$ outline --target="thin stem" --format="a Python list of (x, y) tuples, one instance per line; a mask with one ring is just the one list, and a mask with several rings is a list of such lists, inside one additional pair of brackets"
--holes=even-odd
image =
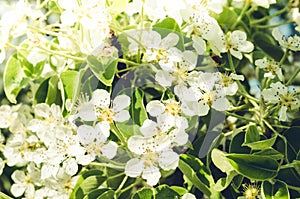
[(88, 165), (94, 166), (105, 167), (109, 167), (110, 168), (124, 170), (125, 168), (125, 166), (118, 166), (113, 164), (107, 163), (93, 162), (92, 162)]
[(10, 197), (2, 192), (0, 192), (0, 198), (5, 199), (14, 199)]
[(119, 196), (123, 193), (140, 184), (142, 184), (140, 183), (144, 181), (143, 180), (139, 178), (135, 181), (135, 182), (123, 189), (118, 192), (117, 195)]
[(125, 184), (128, 179), (128, 178), (127, 174), (123, 179), (116, 191), (115, 191), (117, 196), (119, 196), (119, 194), (118, 194), (121, 190)]
[(117, 136), (123, 145), (127, 148), (127, 144), (126, 139), (123, 134), (122, 134), (114, 123), (111, 124), (111, 129), (113, 133)]
[(261, 25), (256, 25), (255, 27), (260, 29), (264, 29), (276, 27), (287, 24), (289, 24), (293, 22), (293, 20), (288, 20), (290, 21), (287, 21), (276, 24)]
[(286, 84), (286, 86), (288, 86), (292, 83), (299, 73), (300, 71), (300, 66), (293, 74), (291, 78), (290, 78)]
[(250, 122), (257, 123), (257, 121), (250, 118), (245, 117), (234, 113), (226, 112), (226, 116), (227, 115), (238, 118), (238, 119), (245, 120)]
[(249, 23), (252, 25), (254, 25), (268, 20), (283, 13), (289, 9), (289, 6), (287, 6), (282, 9), (268, 16), (264, 17), (260, 19), (255, 20)]
[(239, 24), (241, 20), (246, 12), (250, 5), (250, 1), (248, 0), (246, 0), (245, 3), (245, 4), (240, 14), (235, 22), (231, 27), (230, 29), (232, 30), (236, 29), (235, 28), (238, 24), (238, 22)]
[(36, 47), (50, 54), (58, 55), (64, 57), (72, 59), (76, 61), (78, 61), (83, 62), (87, 60), (84, 58), (77, 57), (70, 55), (64, 54), (59, 51), (56, 51), (45, 48), (41, 46), (38, 46)]

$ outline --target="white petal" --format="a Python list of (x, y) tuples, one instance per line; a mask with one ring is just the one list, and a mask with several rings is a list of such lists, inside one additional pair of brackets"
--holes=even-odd
[(162, 70), (160, 70), (156, 73), (155, 78), (155, 79), (160, 85), (164, 86), (169, 87), (172, 85), (173, 78), (170, 73), (167, 72)]
[(187, 193), (183, 195), (181, 199), (196, 199), (196, 198), (193, 194), (189, 193)]
[(225, 98), (221, 97), (223, 98), (218, 98), (217, 100), (213, 101), (212, 108), (214, 108), (216, 110), (220, 111), (224, 111), (228, 109), (230, 105), (229, 101)]
[(158, 158), (159, 165), (163, 170), (167, 170), (176, 169), (178, 167), (179, 155), (176, 153), (170, 150), (166, 150), (168, 151), (164, 151), (159, 154), (159, 160)]
[(143, 134), (145, 137), (146, 135), (146, 137), (155, 135), (158, 131), (157, 125), (156, 122), (152, 121), (153, 120), (146, 119), (143, 123), (143, 124), (140, 129), (140, 130)]
[(129, 97), (126, 95), (120, 95), (116, 97), (113, 101), (113, 111), (116, 112), (120, 111), (124, 109), (130, 105), (130, 97)]
[(14, 184), (11, 186), (11, 190), (10, 190), (12, 194), (16, 197), (22, 196), (25, 191), (25, 186), (22, 184)]
[(70, 11), (65, 11), (61, 14), (60, 18), (61, 16), (61, 20), (62, 24), (66, 25), (67, 26), (73, 26), (76, 21), (78, 20), (77, 15)]
[(238, 50), (240, 50), (240, 51), (248, 53), (253, 51), (254, 47), (254, 46), (251, 42), (247, 41), (242, 43), (244, 44), (239, 46), (238, 45)]
[(77, 109), (78, 113), (77, 114), (82, 120), (87, 121), (93, 121), (97, 119), (94, 108), (94, 105), (93, 104), (89, 102), (84, 102), (86, 103), (82, 103)]
[(25, 173), (24, 172), (24, 171), (17, 170), (15, 171), (14, 172), (11, 177), (12, 177), (13, 181), (17, 183), (23, 183), (25, 181), (26, 177)]
[(34, 111), (36, 115), (37, 116), (45, 118), (49, 118), (50, 116), (50, 109), (49, 105), (48, 105), (44, 103), (40, 103), (42, 104), (37, 104), (34, 109)]
[(125, 173), (127, 176), (134, 177), (140, 176), (143, 170), (144, 166), (144, 161), (137, 158), (134, 158), (130, 160), (126, 163), (125, 169)]
[(179, 40), (179, 36), (177, 34), (173, 33), (169, 33), (165, 38), (161, 40), (160, 47), (164, 49), (168, 49), (174, 46), (176, 46)]
[(154, 101), (150, 101), (146, 106), (146, 109), (149, 114), (154, 117), (155, 117), (161, 114), (165, 111), (165, 106), (161, 102), (157, 100), (152, 100)]
[(242, 53), (238, 51), (234, 50), (231, 48), (230, 51), (231, 54), (238, 59), (241, 60), (243, 57)]
[(195, 108), (196, 112), (198, 116), (204, 116), (208, 114), (210, 108), (208, 104), (204, 102), (199, 102)]
[(150, 165), (144, 169), (142, 176), (142, 178), (147, 180), (147, 184), (151, 185), (152, 186), (156, 185), (158, 182), (161, 176), (161, 174), (158, 168), (154, 166), (152, 164)]
[(102, 155), (110, 159), (114, 158), (116, 155), (118, 146), (115, 142), (111, 141), (105, 145), (104, 146), (100, 148)]
[(204, 40), (200, 37), (196, 36), (193, 36), (192, 41), (193, 39), (193, 46), (199, 55), (202, 55), (206, 50), (206, 44)]
[(94, 91), (92, 95), (92, 103), (98, 107), (105, 108), (109, 107), (110, 103), (110, 95), (106, 90), (100, 89), (98, 89)]
[(173, 126), (174, 128), (176, 124), (175, 123), (175, 117), (171, 114), (164, 114), (159, 116), (158, 115), (157, 122), (158, 126), (161, 131), (164, 132), (168, 132)]
[(128, 110), (123, 110), (117, 113), (116, 114), (113, 118), (114, 121), (119, 122), (123, 122), (130, 119), (130, 115)]
[(198, 56), (197, 55), (197, 54), (192, 51), (187, 51), (189, 50), (183, 52), (183, 58), (187, 63), (189, 67), (187, 68), (185, 68), (189, 71), (194, 69), (197, 63)]
[(94, 128), (90, 126), (86, 125), (82, 125), (78, 127), (77, 131), (79, 138), (80, 142), (84, 144), (88, 144), (95, 141), (97, 133), (96, 132)]
[(281, 106), (281, 107), (278, 114), (279, 114), (279, 120), (282, 121), (287, 121), (287, 107), (285, 106)]
[(78, 170), (78, 166), (76, 160), (74, 158), (71, 158), (67, 159), (67, 160), (63, 162), (63, 167), (65, 171), (68, 175), (72, 176), (76, 174)]
[(105, 142), (109, 136), (110, 134), (110, 126), (108, 122), (107, 121), (103, 121), (98, 123), (97, 123), (95, 127), (95, 129), (97, 133), (97, 141), (101, 142)]
[(178, 144), (180, 146), (181, 146), (187, 143), (188, 139), (188, 134), (184, 132), (178, 132), (174, 140), (172, 141)]

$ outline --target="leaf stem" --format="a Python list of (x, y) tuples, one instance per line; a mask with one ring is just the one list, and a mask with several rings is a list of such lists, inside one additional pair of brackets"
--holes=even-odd
[(260, 19), (255, 20), (251, 22), (250, 21), (250, 25), (254, 25), (265, 21), (270, 19), (283, 13), (289, 9), (289, 6), (287, 6), (282, 9), (272, 14), (267, 16)]
[(248, 0), (246, 0), (243, 8), (240, 14), (235, 22), (231, 27), (230, 29), (232, 30), (236, 29), (235, 28), (241, 20), (246, 12), (250, 5), (250, 1)]
[(300, 71), (300, 66), (293, 74), (291, 78), (290, 78), (286, 84), (286, 86), (289, 86), (297, 76), (298, 75)]
[(0, 198), (5, 199), (14, 199), (12, 198), (11, 197), (7, 195), (2, 192), (0, 192)]

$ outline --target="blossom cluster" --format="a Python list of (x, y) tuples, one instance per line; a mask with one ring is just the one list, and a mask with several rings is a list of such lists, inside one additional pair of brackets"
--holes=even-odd
[[(282, 2), (279, 7), (275, 0), (208, 0), (204, 1), (190, 0), (131, 0), (47, 0), (41, 1), (19, 0), (7, 2), (5, 12), (1, 13), (0, 24), (0, 63), (5, 64), (3, 75), (4, 99), (0, 101), (0, 177), (8, 174), (12, 182), (9, 186), (1, 187), (14, 197), (33, 198), (86, 198), (97, 197), (104, 193), (113, 198), (140, 198), (139, 193), (159, 195), (162, 190), (161, 183), (171, 185), (167, 188), (176, 198), (191, 199), (202, 197), (221, 198), (224, 190), (230, 186), (237, 192), (239, 188), (231, 182), (239, 174), (244, 178), (239, 184), (255, 179), (268, 183), (272, 181), (271, 187), (282, 181), (277, 175), (280, 168), (264, 168), (272, 175), (262, 178), (237, 165), (246, 163), (245, 168), (253, 163), (254, 156), (261, 154), (258, 159), (276, 155), (274, 162), (269, 159), (265, 161), (281, 165), (283, 169), (299, 166), (297, 146), (293, 148), (295, 154), (287, 155), (290, 151), (283, 131), (296, 123), (299, 116), (300, 101), (298, 76), (300, 69), (297, 56), (300, 50), (300, 15), (298, 1)], [(205, 144), (209, 144), (207, 158), (204, 162), (195, 156)], [(180, 178), (181, 189), (165, 181), (172, 175)], [(286, 35), (280, 25), (293, 23), (292, 34)], [(90, 177), (84, 173), (89, 171), (96, 176), (97, 182), (81, 183)], [(290, 19), (278, 24), (272, 21), (276, 16), (284, 16)], [(216, 167), (227, 175), (216, 177), (212, 173)], [(250, 158), (235, 162), (246, 150)], [(218, 121), (214, 114), (224, 113), (224, 121)], [(218, 130), (218, 139), (205, 140)], [(280, 151), (279, 144), (286, 144), (286, 151)], [(224, 153), (216, 152), (212, 148), (223, 149)], [(270, 7), (278, 11), (271, 14)], [(118, 174), (110, 177), (110, 172)], [(255, 189), (255, 197), (260, 191)]]

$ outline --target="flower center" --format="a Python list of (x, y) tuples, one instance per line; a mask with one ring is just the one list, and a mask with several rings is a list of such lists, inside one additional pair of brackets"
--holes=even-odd
[(100, 109), (100, 113), (99, 120), (102, 121), (108, 121), (109, 123), (113, 123), (113, 118), (115, 115), (115, 113), (109, 108), (105, 108), (101, 110)]
[(171, 103), (167, 103), (166, 106), (165, 112), (167, 112), (173, 115), (176, 115), (181, 113), (181, 109), (178, 103), (176, 102), (169, 102)]

